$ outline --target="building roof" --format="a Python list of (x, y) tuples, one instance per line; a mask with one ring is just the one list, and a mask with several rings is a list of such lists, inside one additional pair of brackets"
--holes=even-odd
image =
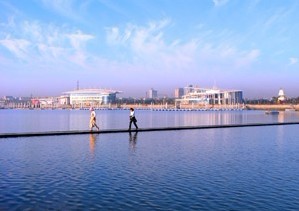
[(76, 90), (64, 92), (64, 94), (117, 94), (122, 93), (122, 91), (118, 91), (109, 89), (78, 89), (80, 90)]

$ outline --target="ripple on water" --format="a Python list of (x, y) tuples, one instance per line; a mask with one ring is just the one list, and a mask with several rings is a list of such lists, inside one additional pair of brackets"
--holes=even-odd
[(299, 136), (293, 126), (282, 127), (225, 129), (188, 131), (177, 131), (158, 133), (138, 133), (133, 154), (131, 146), (130, 137), (126, 134), (104, 134), (99, 136), (91, 146), (89, 136), (39, 137), (34, 138), (10, 139), (6, 141), (0, 141), (0, 148), (4, 151), (0, 155), (1, 166), (0, 179), (0, 209), (24, 210), (29, 209), (43, 210), (52, 209), (64, 210), (69, 209), (91, 209), (150, 210), (156, 209), (167, 210), (245, 210), (299, 210), (299, 203), (298, 185), (299, 171), (297, 167), (299, 156)]

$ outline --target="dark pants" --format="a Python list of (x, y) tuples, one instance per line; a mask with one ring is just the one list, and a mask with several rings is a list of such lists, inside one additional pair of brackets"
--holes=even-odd
[(129, 130), (131, 130), (132, 121), (133, 122), (137, 130), (138, 128), (138, 127), (136, 123), (137, 121), (135, 117), (131, 118), (130, 117)]

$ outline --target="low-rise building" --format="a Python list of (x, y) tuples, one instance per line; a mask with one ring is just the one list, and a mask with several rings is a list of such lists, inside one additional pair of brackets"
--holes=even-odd
[(176, 102), (178, 102), (182, 104), (193, 104), (212, 105), (232, 105), (239, 104), (243, 103), (243, 92), (239, 90), (222, 90), (214, 88), (210, 89), (189, 86), (185, 88), (185, 95), (183, 95), (180, 99), (176, 99)]
[(116, 94), (118, 94), (122, 92), (108, 89), (78, 89), (80, 90), (69, 91), (64, 93), (64, 94), (69, 96), (71, 106), (76, 106), (84, 107), (89, 106), (94, 106), (105, 105), (111, 103), (115, 103), (116, 99)]
[(58, 97), (58, 104), (61, 105), (70, 105), (70, 96), (68, 95), (62, 95)]

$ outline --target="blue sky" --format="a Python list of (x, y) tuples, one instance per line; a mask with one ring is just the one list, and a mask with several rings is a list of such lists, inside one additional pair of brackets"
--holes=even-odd
[(175, 88), (191, 84), (207, 88), (215, 86), (224, 89), (239, 89), (244, 91), (244, 98), (272, 97), (277, 95), (279, 88), (283, 88), (289, 97), (299, 97), (299, 1), (293, 0), (109, 0), (0, 0), (0, 95), (31, 96), (59, 95), (63, 92), (75, 89), (78, 80), (81, 88), (109, 88), (123, 91), (122, 96), (142, 97), (149, 88), (158, 89), (158, 94), (172, 96)]

